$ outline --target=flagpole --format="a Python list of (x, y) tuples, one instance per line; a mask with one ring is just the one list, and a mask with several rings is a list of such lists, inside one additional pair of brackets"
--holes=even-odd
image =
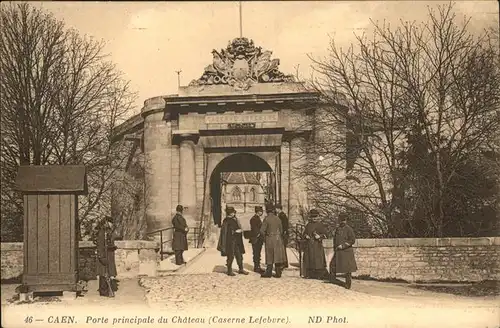
[(242, 1), (239, 1), (239, 8), (240, 24), (240, 38), (242, 38), (242, 11)]

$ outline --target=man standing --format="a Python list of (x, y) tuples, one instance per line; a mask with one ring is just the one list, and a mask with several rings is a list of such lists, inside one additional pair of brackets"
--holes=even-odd
[(283, 234), (283, 228), (280, 220), (274, 213), (274, 206), (268, 205), (266, 208), (267, 215), (264, 219), (260, 231), (261, 235), (265, 237), (266, 270), (261, 276), (264, 278), (271, 278), (274, 264), (276, 273), (275, 277), (280, 278), (282, 274), (283, 266), (286, 256), (282, 238)]
[(319, 221), (319, 212), (315, 209), (310, 209), (309, 216), (310, 219), (304, 230), (303, 237), (305, 240), (304, 259), (305, 271), (305, 277), (312, 279), (322, 279), (326, 276), (328, 272), (326, 268), (326, 258), (322, 242), (327, 236), (326, 227)]
[(234, 207), (226, 207), (226, 217), (222, 222), (219, 241), (218, 243), (217, 250), (221, 252), (221, 255), (227, 257), (227, 276), (235, 276), (232, 269), (233, 260), (236, 259), (239, 268), (238, 273), (246, 275), (249, 273), (244, 270), (243, 263), (243, 255), (245, 252), (243, 241), (243, 232), (239, 223), (235, 216), (236, 212)]
[(251, 228), (249, 241), (252, 245), (253, 257), (254, 268), (254, 272), (261, 273), (264, 271), (260, 266), (262, 246), (264, 241), (262, 235), (261, 236), (260, 231), (262, 224), (261, 217), (263, 214), (263, 210), (261, 206), (255, 206), (255, 214), (250, 220), (250, 228)]
[(99, 223), (96, 228), (97, 232), (95, 243), (96, 243), (97, 259), (97, 273), (99, 277), (99, 292), (100, 296), (114, 297), (114, 293), (117, 289), (117, 282), (116, 277), (117, 273), (115, 261), (115, 254), (116, 246), (114, 245), (113, 230), (113, 224), (111, 216), (105, 216)]
[(352, 280), (351, 273), (357, 271), (357, 265), (355, 260), (353, 248), (352, 247), (355, 242), (355, 235), (353, 230), (347, 223), (347, 216), (344, 212), (339, 215), (339, 225), (334, 234), (333, 243), (335, 253), (330, 263), (330, 281), (335, 282), (337, 273), (346, 273), (346, 279), (345, 288), (350, 289)]
[(176, 209), (176, 213), (172, 220), (172, 224), (174, 231), (173, 233), (172, 248), (175, 254), (175, 259), (176, 265), (181, 265), (186, 263), (183, 257), (183, 252), (188, 249), (187, 234), (189, 230), (187, 223), (185, 219), (182, 214), (183, 212), (183, 205), (177, 205)]
[(289, 235), (289, 221), (287, 215), (283, 212), (281, 204), (277, 204), (276, 209), (278, 214), (278, 218), (281, 220), (283, 231), (283, 242), (285, 249), (285, 261), (283, 266), (284, 268), (288, 268), (288, 261), (286, 249), (288, 245)]

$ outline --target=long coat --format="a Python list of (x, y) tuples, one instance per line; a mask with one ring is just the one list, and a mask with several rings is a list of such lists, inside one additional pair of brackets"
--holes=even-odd
[(97, 274), (101, 276), (116, 276), (117, 272), (115, 260), (115, 253), (116, 247), (114, 244), (114, 237), (111, 231), (104, 226), (100, 226), (96, 237), (97, 259)]
[[(307, 270), (319, 270), (326, 269), (326, 258), (323, 245), (322, 244), (322, 240), (326, 238), (327, 231), (325, 226), (320, 222), (316, 222), (310, 221), (305, 227), (304, 231), (303, 236), (305, 240), (304, 255), (304, 264)], [(315, 239), (314, 235), (315, 233), (319, 235), (321, 239)]]
[(235, 252), (239, 251), (241, 254), (245, 254), (245, 251), (243, 241), (243, 233), (236, 233), (236, 230), (241, 229), (241, 225), (236, 218), (226, 217), (223, 221), (221, 227), (220, 235), (217, 247), (217, 249), (221, 254), (223, 256), (234, 256)]
[(262, 235), (260, 235), (260, 230), (262, 225), (262, 221), (260, 217), (261, 216), (255, 215), (250, 219), (250, 230), (251, 228), (250, 235), (250, 239), (249, 237), (250, 243), (254, 244), (259, 241), (262, 241)]
[(261, 234), (265, 239), (265, 243), (266, 265), (279, 264), (286, 262), (286, 251), (284, 246), (282, 237), (283, 231), (281, 221), (276, 215), (272, 214), (268, 214), (264, 219), (260, 230)]
[(172, 225), (174, 229), (172, 244), (172, 249), (175, 251), (182, 251), (188, 249), (187, 234), (186, 230), (187, 226), (187, 223), (184, 217), (180, 213), (176, 213), (172, 220)]
[[(335, 273), (346, 273), (355, 272), (357, 269), (357, 267), (352, 246), (355, 241), (355, 235), (353, 230), (349, 225), (345, 225), (336, 229), (333, 240), (334, 250), (335, 251), (334, 256), (330, 265), (331, 267), (335, 266)], [(347, 242), (350, 246), (342, 250), (337, 249), (337, 246), (345, 244)]]

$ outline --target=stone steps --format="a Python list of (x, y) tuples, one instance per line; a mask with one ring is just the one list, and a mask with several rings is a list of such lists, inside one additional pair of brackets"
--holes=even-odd
[(191, 248), (184, 252), (184, 258), (187, 263), (184, 265), (175, 265), (175, 256), (171, 255), (166, 258), (158, 264), (158, 268), (155, 276), (164, 276), (168, 275), (177, 274), (179, 271), (188, 266), (192, 263), (205, 252), (206, 248)]

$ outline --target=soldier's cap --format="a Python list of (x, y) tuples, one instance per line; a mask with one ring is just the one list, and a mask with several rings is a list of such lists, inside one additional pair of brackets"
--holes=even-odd
[(263, 210), (262, 206), (255, 206), (255, 210), (256, 214), (258, 212), (263, 212)]
[(177, 205), (176, 208), (177, 213), (178, 212), (182, 212), (184, 208), (182, 205)]
[(277, 203), (275, 207), (277, 208), (275, 209), (280, 209), (281, 210), (282, 209), (282, 205), (278, 203), (278, 205)]
[(226, 214), (236, 213), (236, 209), (235, 211), (234, 207), (228, 206), (227, 208), (226, 206), (225, 212), (226, 210)]
[(271, 204), (267, 204), (269, 205), (266, 205), (266, 212), (269, 213), (274, 211), (275, 210), (275, 206)]
[(319, 211), (315, 209), (311, 209), (309, 212), (309, 216), (311, 217), (315, 217), (319, 216)]

